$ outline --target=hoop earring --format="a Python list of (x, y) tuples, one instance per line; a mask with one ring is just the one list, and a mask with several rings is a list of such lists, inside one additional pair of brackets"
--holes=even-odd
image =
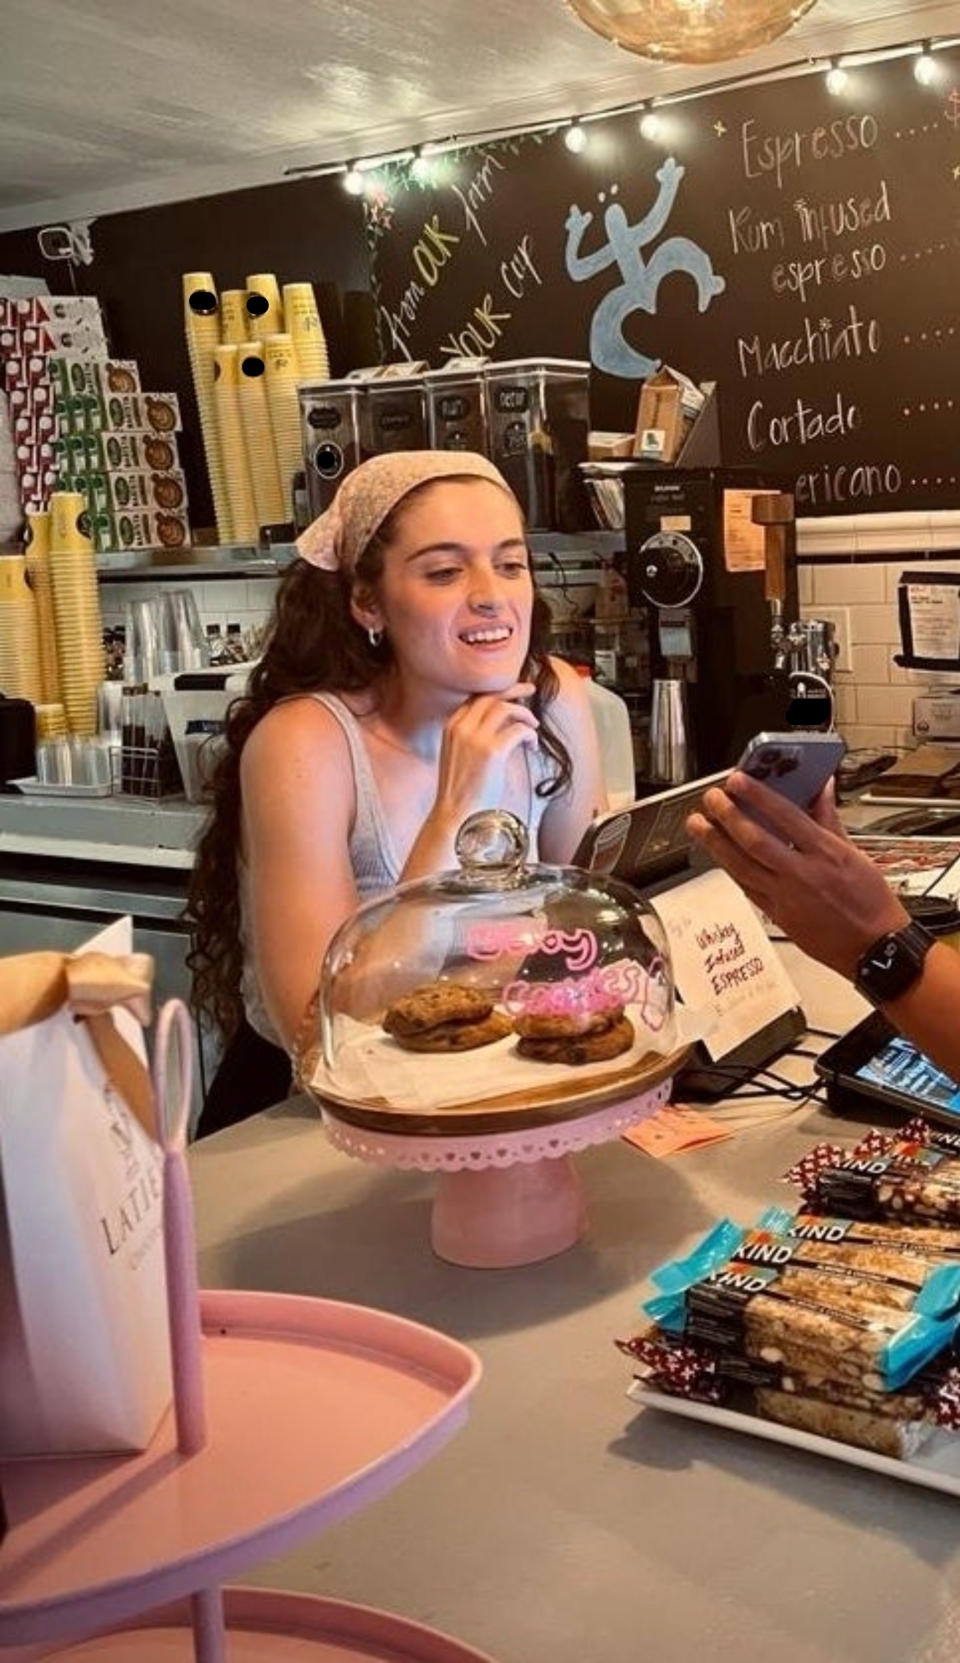
[(378, 648), (382, 641), (384, 636), (384, 632), (383, 628), (377, 628), (370, 626), (367, 631), (369, 643), (373, 649)]

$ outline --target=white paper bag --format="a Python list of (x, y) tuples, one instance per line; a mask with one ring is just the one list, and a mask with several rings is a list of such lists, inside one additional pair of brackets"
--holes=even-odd
[[(86, 1024), (64, 1007), (46, 1019), (0, 1037), (0, 1456), (142, 1449), (148, 1444), (172, 1396), (162, 1230), (162, 1157), (110, 1081)], [(110, 948), (123, 952), (120, 938), (111, 930)], [(119, 1024), (128, 1043), (131, 1027)], [(132, 936), (126, 919), (127, 951)]]

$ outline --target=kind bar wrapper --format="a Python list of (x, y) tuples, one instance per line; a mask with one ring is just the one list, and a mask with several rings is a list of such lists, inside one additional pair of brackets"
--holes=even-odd
[(960, 1264), (943, 1263), (916, 1255), (892, 1241), (884, 1245), (851, 1243), (845, 1240), (812, 1240), (789, 1235), (790, 1214), (771, 1207), (754, 1227), (745, 1229), (726, 1219), (712, 1229), (686, 1259), (673, 1261), (651, 1273), (653, 1282), (664, 1294), (685, 1297), (692, 1288), (726, 1266), (753, 1266), (769, 1274), (767, 1292), (813, 1300), (831, 1308), (856, 1310), (865, 1305), (878, 1305), (935, 1317), (946, 1316), (960, 1306)]
[(960, 1160), (956, 1152), (957, 1134), (933, 1129), (917, 1118), (896, 1134), (872, 1130), (851, 1152), (835, 1145), (816, 1145), (786, 1176), (801, 1189), (810, 1210), (854, 1218), (953, 1230), (960, 1226)]
[(955, 1313), (941, 1320), (868, 1302), (848, 1307), (829, 1303), (823, 1298), (786, 1289), (783, 1273), (776, 1268), (740, 1264), (731, 1260), (687, 1287), (679, 1286), (644, 1302), (645, 1314), (666, 1332), (788, 1368), (824, 1372), (830, 1379), (878, 1390), (896, 1390), (951, 1344), (959, 1320)]
[[(617, 1348), (632, 1361), (636, 1380), (649, 1390), (751, 1412), (762, 1412), (759, 1392), (773, 1392), (795, 1403), (817, 1403), (823, 1411), (842, 1408), (894, 1428), (907, 1426), (960, 1431), (960, 1367), (950, 1362), (932, 1364), (916, 1376), (908, 1388), (887, 1393), (856, 1389), (830, 1381), (821, 1374), (790, 1371), (741, 1355), (713, 1350), (707, 1346), (671, 1336), (652, 1325), (627, 1340), (616, 1340)], [(839, 1427), (842, 1417), (819, 1414), (820, 1429), (808, 1424), (806, 1430), (820, 1430), (830, 1422)], [(896, 1438), (896, 1431), (876, 1432), (881, 1439)], [(848, 1431), (842, 1441), (861, 1443)], [(784, 1417), (794, 1411), (782, 1405)]]

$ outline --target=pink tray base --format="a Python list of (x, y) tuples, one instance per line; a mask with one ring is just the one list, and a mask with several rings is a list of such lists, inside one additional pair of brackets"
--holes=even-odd
[(358, 1128), (338, 1118), (335, 1105), (325, 1101), (321, 1108), (328, 1137), (343, 1153), (377, 1164), (440, 1174), (431, 1215), (431, 1246), (440, 1259), (471, 1268), (497, 1269), (537, 1262), (565, 1251), (582, 1237), (587, 1223), (580, 1182), (570, 1156), (577, 1151), (609, 1140), (653, 1114), (669, 1099), (673, 1080), (668, 1078), (646, 1092), (555, 1125), (514, 1131), (444, 1136), (385, 1133)]
[(338, 1302), (285, 1295), (205, 1291), (201, 1294), (208, 1442), (189, 1459), (178, 1455), (173, 1415), (168, 1413), (147, 1451), (140, 1455), (9, 1462), (0, 1471), (10, 1529), (0, 1551), (0, 1646), (51, 1641), (98, 1632), (188, 1593), (214, 1586), (259, 1560), (282, 1552), (378, 1497), (425, 1461), (463, 1423), (480, 1368), (475, 1355), (457, 1341), (399, 1317)]
[[(271, 1590), (233, 1588), (223, 1591), (230, 1663), (493, 1663), (489, 1656), (466, 1646), (448, 1636), (392, 1614), (333, 1600)], [(113, 1633), (56, 1649), (19, 1648), (2, 1654), (5, 1663), (30, 1663), (44, 1656), (62, 1659), (64, 1663), (193, 1663), (194, 1654), (189, 1604), (185, 1602)]]

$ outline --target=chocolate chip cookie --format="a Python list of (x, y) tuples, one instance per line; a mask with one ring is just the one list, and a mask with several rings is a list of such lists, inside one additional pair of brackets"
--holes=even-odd
[(622, 1013), (612, 1025), (599, 1032), (590, 1032), (576, 1037), (556, 1038), (520, 1038), (517, 1048), (518, 1054), (528, 1059), (579, 1066), (612, 1059), (630, 1050), (635, 1038), (633, 1025)]
[(525, 1013), (516, 1018), (514, 1025), (517, 1033), (524, 1039), (538, 1040), (576, 1038), (589, 1034), (597, 1034), (605, 1032), (624, 1016), (622, 1004), (603, 1011), (589, 1011), (561, 1013)]
[(436, 982), (417, 989), (396, 1001), (387, 1009), (382, 1024), (385, 1030), (396, 1038), (424, 1033), (438, 1026), (453, 1023), (481, 1023), (493, 1012), (493, 1002), (485, 992), (451, 982)]
[(494, 1011), (480, 1022), (454, 1022), (440, 1023), (425, 1031), (394, 1035), (397, 1044), (405, 1049), (422, 1053), (439, 1053), (460, 1052), (485, 1046), (504, 1038), (513, 1031), (511, 1020), (504, 1013)]

